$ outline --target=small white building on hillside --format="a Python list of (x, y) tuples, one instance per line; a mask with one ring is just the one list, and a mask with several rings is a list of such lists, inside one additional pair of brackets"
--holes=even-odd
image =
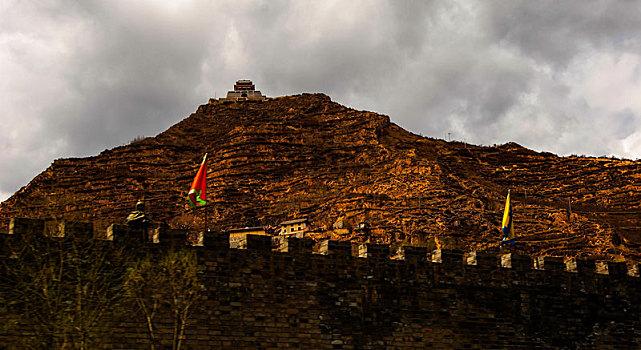
[(279, 235), (283, 236), (287, 236), (304, 237), (305, 233), (309, 231), (309, 221), (306, 217), (301, 219), (297, 219), (283, 222), (280, 223)]

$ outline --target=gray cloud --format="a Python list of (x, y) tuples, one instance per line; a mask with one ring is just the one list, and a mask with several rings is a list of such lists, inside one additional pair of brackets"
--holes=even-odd
[(497, 40), (504, 41), (518, 48), (524, 55), (532, 57), (545, 64), (555, 64), (564, 65), (570, 63), (580, 51), (604, 48), (610, 50), (638, 50), (639, 44), (637, 37), (641, 28), (641, 4), (634, 1), (555, 1), (551, 0), (539, 1), (528, 1), (522, 0), (507, 2), (496, 1), (488, 17), (488, 27), (492, 36)]
[(637, 158), (641, 152), (641, 107), (640, 4), (629, 1), (349, 1), (223, 1), (204, 4), (187, 0), (167, 2), (67, 1), (36, 3), (19, 1), (0, 3), (0, 14), (0, 106), (4, 137), (0, 142), (0, 200), (7, 197), (58, 157), (87, 156), (124, 143), (139, 135), (154, 135), (180, 120), (213, 95), (222, 96), (239, 78), (251, 78), (268, 96), (323, 91), (342, 104), (391, 115), (392, 120), (415, 132), (442, 138), (449, 132), (456, 139), (485, 144), (515, 141), (532, 148), (564, 154), (615, 155)]

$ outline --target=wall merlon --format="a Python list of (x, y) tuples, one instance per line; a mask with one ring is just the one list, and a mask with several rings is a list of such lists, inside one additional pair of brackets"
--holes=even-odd
[(174, 229), (166, 227), (159, 227), (152, 231), (153, 232), (152, 236), (147, 239), (147, 243), (156, 243), (163, 247), (167, 247), (172, 246), (176, 247), (180, 246), (184, 246), (188, 244), (188, 231), (180, 229)]
[(469, 265), (474, 265), (480, 268), (488, 269), (489, 268), (497, 268), (500, 266), (499, 261), (499, 257), (497, 253), (493, 252), (481, 252), (473, 251), (466, 254), (466, 263)]
[(275, 236), (272, 240), (272, 245), (275, 251), (281, 252), (285, 252), (295, 254), (311, 254), (314, 243), (314, 240), (307, 238), (300, 238), (281, 236)]
[(358, 245), (358, 257), (363, 258), (386, 259), (390, 257), (390, 245), (379, 244), (363, 243)]
[(319, 252), (324, 255), (333, 255), (339, 257), (352, 257), (352, 251), (351, 242), (345, 241), (327, 240), (321, 241)]
[(566, 271), (575, 273), (588, 274), (594, 274), (596, 271), (596, 263), (594, 260), (588, 259), (574, 258), (570, 258), (565, 262), (566, 266)]
[(160, 242), (160, 237), (162, 229), (159, 227), (152, 229), (148, 232), (148, 236), (145, 238), (145, 242), (153, 244), (156, 244)]
[(251, 250), (266, 251), (268, 252), (272, 250), (272, 237), (270, 236), (261, 235), (245, 234), (235, 240), (229, 242), (230, 248)]
[(44, 232), (44, 220), (28, 218), (15, 217), (10, 219), (9, 228), (8, 234), (22, 234), (30, 232)]
[(477, 253), (476, 251), (473, 251), (465, 253), (463, 259), (467, 265), (477, 265), (477, 261), (476, 259)]
[(94, 237), (93, 230), (93, 223), (88, 222), (84, 222), (70, 221), (65, 220), (58, 223), (58, 229), (56, 233), (54, 233), (54, 237), (85, 237), (92, 238)]
[(607, 262), (603, 261), (598, 261), (594, 264), (596, 264), (595, 270), (597, 274), (603, 275), (607, 275), (609, 274)]
[(456, 267), (462, 267), (464, 263), (464, 258), (463, 260), (464, 255), (463, 251), (459, 250), (449, 249), (437, 249), (432, 252), (431, 262), (435, 263), (442, 264), (449, 266)]
[(117, 242), (138, 243), (144, 243), (148, 241), (148, 237), (145, 237), (143, 229), (133, 228), (126, 225), (118, 224), (111, 224), (107, 229), (106, 239)]
[(290, 248), (290, 243), (288, 239), (288, 237), (282, 236), (275, 236), (273, 237), (272, 238), (272, 246), (274, 251), (279, 252), (289, 252)]
[(551, 271), (556, 272), (561, 272), (566, 271), (566, 265), (563, 258), (559, 257), (541, 256), (534, 259), (534, 267), (539, 270)]
[(501, 267), (506, 268), (513, 269), (519, 271), (527, 271), (533, 269), (533, 263), (531, 257), (527, 255), (523, 255), (511, 253), (501, 255)]
[(407, 246), (402, 246), (398, 248), (396, 253), (396, 257), (403, 260), (407, 261), (416, 262), (427, 262), (427, 247)]
[(628, 271), (627, 266), (625, 262), (617, 262), (609, 261), (608, 263), (607, 261), (608, 272), (612, 279), (623, 279), (627, 277), (628, 275)]

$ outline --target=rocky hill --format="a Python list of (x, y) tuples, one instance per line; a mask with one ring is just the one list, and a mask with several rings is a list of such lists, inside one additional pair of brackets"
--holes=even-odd
[[(538, 153), (512, 143), (494, 147), (483, 147), (422, 137), (411, 133), (390, 122), (387, 116), (347, 108), (320, 94), (305, 94), (258, 101), (232, 102), (213, 101), (199, 107), (195, 113), (157, 136), (143, 139), (85, 158), (59, 159), (0, 206), (0, 230), (4, 231), (9, 217), (18, 216), (97, 221), (105, 224), (122, 221), (138, 199), (144, 199), (153, 220), (176, 227), (202, 229), (206, 209), (188, 210), (185, 198), (203, 154), (209, 152), (208, 190), (209, 204), (206, 208), (210, 228), (218, 230), (245, 226), (275, 224), (284, 220), (308, 216), (317, 232), (315, 236), (389, 243), (434, 244), (480, 250), (497, 248), (501, 216), (507, 190), (512, 189), (518, 245), (510, 249), (527, 254), (590, 257), (608, 260), (641, 261), (640, 242), (641, 168), (638, 162), (605, 158), (559, 157), (549, 153)], [(366, 220), (372, 226), (369, 236), (345, 230), (332, 231), (332, 224), (340, 218), (349, 226)]]

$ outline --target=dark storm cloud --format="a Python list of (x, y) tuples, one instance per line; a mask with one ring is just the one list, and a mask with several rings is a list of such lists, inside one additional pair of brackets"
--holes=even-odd
[(6, 102), (4, 119), (9, 120), (16, 135), (10, 138), (0, 157), (0, 191), (8, 193), (25, 184), (34, 175), (45, 167), (55, 158), (66, 156), (86, 156), (127, 142), (139, 135), (152, 135), (158, 133), (190, 113), (203, 100), (194, 93), (201, 79), (201, 63), (206, 54), (210, 34), (205, 29), (208, 23), (206, 16), (199, 15), (197, 7), (182, 8), (183, 14), (147, 3), (62, 2), (43, 6), (26, 3), (16, 3), (4, 8), (4, 18), (11, 18), (2, 26), (2, 50), (8, 62), (5, 70), (11, 77), (5, 95), (16, 99)]
[(119, 8), (105, 8), (103, 2), (89, 8), (85, 2), (85, 8), (78, 9), (89, 34), (77, 48), (62, 72), (75, 98), (71, 103), (65, 103), (51, 110), (52, 118), (48, 119), (49, 127), (57, 133), (75, 141), (68, 151), (76, 153), (108, 146), (114, 142), (125, 142), (137, 134), (144, 135), (155, 134), (190, 112), (199, 102), (192, 93), (200, 78), (200, 62), (207, 52), (200, 43), (207, 41), (207, 33), (201, 30), (204, 23), (186, 23), (177, 15), (163, 13), (147, 6), (133, 4)]
[(523, 1), (498, 2), (496, 0), (488, 17), (488, 27), (497, 41), (504, 41), (518, 48), (524, 54), (546, 64), (568, 64), (581, 50), (607, 49), (639, 50), (639, 43), (637, 37), (641, 28), (641, 3), (634, 1), (555, 1), (551, 0), (539, 1)]
[(322, 91), (341, 103), (390, 115), (393, 121), (415, 132), (442, 138), (449, 133), (456, 139), (485, 144), (515, 141), (535, 149), (567, 154), (613, 154), (638, 158), (641, 145), (641, 104), (640, 11), (638, 2), (624, 1), (322, 1), (117, 2), (69, 1), (39, 3), (11, 1), (0, 4), (0, 76), (0, 107), (5, 136), (0, 142), (0, 198), (5, 198), (56, 158), (90, 155), (127, 142), (138, 135), (153, 136), (189, 114), (213, 95), (223, 96), (236, 79), (249, 78), (268, 96)]

